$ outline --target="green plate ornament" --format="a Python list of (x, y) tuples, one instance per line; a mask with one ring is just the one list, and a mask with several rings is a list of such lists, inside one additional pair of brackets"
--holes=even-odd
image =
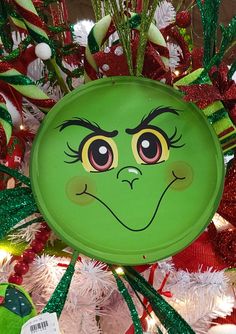
[(91, 257), (110, 263), (129, 265), (145, 264), (168, 257), (178, 252), (192, 242), (204, 229), (210, 221), (218, 206), (222, 192), (224, 171), (223, 158), (218, 139), (203, 113), (195, 105), (183, 101), (181, 94), (169, 86), (148, 79), (132, 77), (117, 77), (97, 80), (77, 89), (60, 100), (45, 118), (34, 143), (31, 159), (31, 181), (35, 198), (40, 210), (50, 227), (70, 246)]

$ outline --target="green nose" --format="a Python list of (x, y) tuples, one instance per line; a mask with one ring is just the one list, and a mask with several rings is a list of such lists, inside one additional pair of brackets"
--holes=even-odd
[(134, 183), (134, 182), (139, 180), (142, 175), (142, 172), (137, 167), (131, 166), (127, 166), (120, 169), (117, 174), (117, 179), (121, 182), (127, 184), (130, 189), (133, 189)]

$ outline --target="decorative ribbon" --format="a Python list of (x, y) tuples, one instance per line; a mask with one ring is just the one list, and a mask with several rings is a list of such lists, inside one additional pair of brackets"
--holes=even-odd
[(0, 192), (0, 240), (4, 238), (15, 225), (22, 220), (35, 213), (38, 212), (38, 209), (33, 196), (32, 191), (30, 187), (30, 182), (29, 178), (18, 172), (3, 165), (0, 165), (0, 172), (6, 173), (10, 175), (26, 185), (26, 187), (18, 187), (11, 189), (6, 189)]
[(228, 68), (226, 64), (221, 63), (219, 67), (213, 66), (209, 73), (209, 77), (212, 84), (194, 84), (186, 86), (178, 86), (180, 90), (186, 94), (184, 98), (187, 101), (193, 102), (197, 104), (199, 108), (203, 109), (207, 107), (211, 104), (216, 101), (222, 101), (226, 107), (230, 110), (234, 110), (231, 119), (236, 126), (236, 84), (234, 80), (228, 79)]
[(45, 307), (42, 312), (42, 313), (46, 313), (47, 312), (52, 313), (56, 312), (57, 313), (57, 317), (59, 318), (64, 307), (68, 293), (72, 278), (75, 270), (75, 266), (79, 253), (78, 251), (74, 251), (71, 261), (64, 274), (57, 286), (50, 299)]
[[(204, 113), (213, 127), (218, 137), (224, 154), (231, 154), (233, 149), (236, 147), (236, 127), (231, 120), (232, 116), (235, 112), (234, 113), (234, 108), (228, 113), (221, 101), (222, 100), (217, 100), (205, 105), (208, 105), (203, 110)], [(174, 87), (178, 89), (179, 88), (187, 93), (187, 97), (184, 98), (188, 100), (188, 91), (191, 95), (191, 87), (193, 87), (194, 96), (193, 97), (194, 102), (196, 102), (195, 99), (201, 99), (201, 93), (204, 97), (204, 88), (200, 88), (206, 85), (204, 84), (200, 84), (196, 85), (198, 91), (197, 95), (194, 90), (195, 84), (202, 76), (205, 70), (203, 68), (199, 68), (179, 80), (175, 82)], [(226, 106), (232, 106), (233, 97), (234, 93), (233, 93), (235, 88), (232, 88), (231, 94), (229, 94), (232, 98), (226, 102)], [(211, 89), (211, 81), (209, 75), (206, 79), (208, 89)], [(212, 79), (217, 80), (218, 76), (217, 71), (215, 76), (214, 72), (210, 73)], [(217, 94), (221, 94), (223, 92), (219, 91), (219, 83), (218, 86), (214, 86), (213, 90), (216, 91), (217, 89)], [(229, 84), (227, 80), (227, 87), (232, 85), (232, 79)], [(225, 75), (221, 74), (222, 77), (226, 79)], [(206, 97), (209, 99), (211, 97)], [(223, 86), (225, 87), (225, 83)]]
[(186, 322), (155, 290), (140, 274), (130, 267), (124, 267), (125, 277), (132, 286), (135, 287), (136, 291), (144, 295), (148, 300), (154, 312), (159, 319), (162, 324), (167, 330), (169, 334), (194, 334), (194, 332), (191, 328)]

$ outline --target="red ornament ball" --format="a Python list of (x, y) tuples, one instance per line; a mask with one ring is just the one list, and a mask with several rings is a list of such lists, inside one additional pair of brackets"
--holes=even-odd
[(18, 261), (14, 267), (15, 274), (16, 273), (20, 275), (23, 275), (27, 273), (29, 269), (29, 265), (26, 263), (22, 261), (19, 262)]
[(22, 255), (22, 260), (27, 263), (32, 263), (34, 259), (36, 254), (35, 253), (32, 249), (28, 249), (24, 251)]
[(33, 240), (31, 244), (31, 246), (32, 250), (36, 253), (40, 253), (43, 249), (45, 245), (44, 243), (39, 240)]
[(10, 274), (10, 278), (9, 276), (8, 282), (13, 284), (20, 285), (21, 285), (23, 281), (23, 277), (20, 275), (16, 274), (12, 274), (11, 276)]
[(45, 229), (45, 230), (38, 231), (35, 236), (35, 239), (38, 240), (43, 241), (41, 242), (46, 243), (50, 235), (50, 231), (49, 231)]
[(178, 13), (177, 12), (176, 19), (176, 23), (178, 27), (182, 28), (186, 28), (190, 26), (191, 22), (191, 16), (190, 12), (186, 11), (182, 11)]

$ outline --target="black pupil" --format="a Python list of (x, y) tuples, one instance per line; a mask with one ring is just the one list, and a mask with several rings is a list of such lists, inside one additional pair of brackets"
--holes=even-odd
[(152, 159), (156, 157), (158, 158), (161, 154), (161, 145), (159, 139), (152, 133), (144, 133), (139, 137), (137, 145), (138, 147), (138, 151), (140, 151), (141, 150), (144, 156), (149, 159)]
[(99, 166), (105, 166), (107, 163), (109, 159), (109, 153), (110, 155), (112, 151), (110, 145), (105, 141), (101, 139), (98, 139), (93, 142), (90, 144), (88, 155), (89, 153), (89, 158), (92, 158), (95, 163)]

